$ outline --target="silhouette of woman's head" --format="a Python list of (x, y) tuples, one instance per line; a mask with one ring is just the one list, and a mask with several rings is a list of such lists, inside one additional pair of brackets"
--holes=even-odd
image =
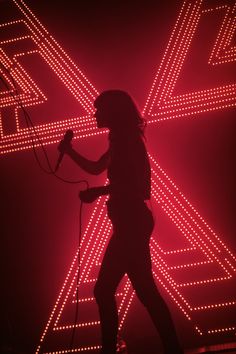
[(95, 118), (96, 118), (98, 127), (106, 127), (113, 131), (118, 131), (116, 132), (125, 131), (136, 131), (142, 134), (145, 126), (145, 121), (142, 117), (134, 101), (128, 93), (124, 91), (120, 90), (109, 90), (101, 93), (96, 99), (94, 103), (95, 109), (96, 107)]

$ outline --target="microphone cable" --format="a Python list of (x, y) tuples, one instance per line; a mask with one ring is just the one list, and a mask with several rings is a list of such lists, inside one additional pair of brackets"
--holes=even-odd
[(78, 268), (76, 282), (76, 305), (74, 321), (71, 337), (69, 349), (69, 352), (72, 352), (75, 339), (75, 335), (77, 322), (79, 309), (79, 285), (80, 275), (81, 263), (80, 265), (81, 259), (81, 249), (82, 229), (82, 213), (83, 203), (80, 199), (79, 218), (79, 229), (78, 256), (77, 258), (78, 262)]
[[(20, 98), (19, 95), (18, 89), (17, 89), (15, 80), (10, 71), (1, 61), (0, 63), (1, 67), (7, 72), (10, 78), (14, 88), (15, 92), (15, 94), (11, 92), (11, 90), (8, 84), (0, 74), (0, 79), (3, 84), (10, 93), (17, 105), (19, 107), (22, 109), (27, 127), (30, 134), (30, 138), (32, 143), (32, 147), (36, 162), (42, 171), (47, 174), (55, 176), (55, 177), (63, 182), (73, 184), (85, 183), (88, 189), (88, 184), (87, 180), (71, 180), (65, 179), (57, 175), (53, 169), (51, 164), (46, 150), (43, 144), (41, 139), (38, 134), (36, 129), (32, 121), (30, 116), (27, 111), (24, 107)], [(39, 158), (37, 153), (35, 144), (34, 137), (36, 138), (42, 151), (46, 161), (48, 168), (47, 170), (42, 164)]]

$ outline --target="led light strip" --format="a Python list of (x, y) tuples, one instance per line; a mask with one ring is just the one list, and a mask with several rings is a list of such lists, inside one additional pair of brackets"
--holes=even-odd
[(227, 328), (222, 328), (211, 330), (208, 331), (208, 334), (213, 334), (225, 332), (234, 331), (236, 330), (236, 327), (225, 327)]
[[(80, 352), (93, 351), (101, 349), (101, 346), (87, 346), (89, 347), (75, 348), (77, 349), (68, 350), (64, 350), (54, 351), (53, 354), (62, 354), (73, 353)], [(45, 354), (52, 354), (52, 352), (45, 352)]]
[[(157, 162), (150, 156), (151, 161), (153, 162), (152, 167), (153, 180), (152, 189), (153, 197), (187, 239), (193, 246), (186, 253), (194, 249), (198, 248), (201, 253), (209, 260), (201, 262), (196, 262), (196, 264), (185, 264), (178, 267), (169, 267), (164, 259), (160, 255), (160, 248), (153, 238), (151, 245), (152, 249), (152, 259), (154, 264), (157, 268), (156, 274), (164, 274), (161, 284), (169, 294), (188, 319), (190, 319), (190, 313), (193, 311), (208, 309), (216, 309), (223, 307), (235, 306), (236, 302), (231, 301), (215, 304), (196, 307), (193, 308), (180, 292), (180, 288), (187, 286), (203, 286), (208, 283), (221, 282), (227, 281), (233, 277), (232, 268), (235, 272), (235, 257), (208, 225), (179, 190), (166, 174), (159, 166)], [(199, 281), (193, 281), (181, 284), (177, 284), (169, 272), (174, 269), (181, 269), (187, 267), (197, 267), (214, 262), (218, 268), (222, 268), (222, 272), (227, 276), (210, 278)], [(198, 333), (202, 335), (203, 331), (199, 329), (199, 325), (195, 327)], [(188, 232), (189, 226), (192, 232)], [(161, 253), (165, 256), (165, 252)], [(158, 280), (160, 282), (160, 275)], [(173, 201), (170, 200), (171, 196)], [(227, 255), (227, 258), (223, 258)]]
[[(161, 182), (161, 186), (164, 186), (169, 193), (177, 204), (186, 214), (193, 223), (202, 233), (206, 239), (215, 249), (217, 251), (221, 253), (221, 248), (223, 248), (228, 256), (235, 262), (236, 258), (226, 245), (222, 241), (212, 229), (200, 215), (193, 206), (179, 189), (160, 166), (154, 158), (149, 154), (149, 157), (152, 163), (152, 169), (154, 174), (156, 174), (157, 179)], [(210, 237), (206, 236), (210, 233)]]
[[(14, 98), (6, 92), (7, 98), (3, 97), (0, 102), (0, 108), (4, 108), (7, 105), (18, 106), (17, 100), (21, 100), (22, 106), (27, 107), (41, 103), (47, 99), (39, 88), (19, 63), (19, 58), (27, 55), (38, 54), (54, 72), (84, 109), (88, 115), (87, 121), (82, 117), (85, 133), (81, 135), (81, 129), (78, 129), (80, 133), (80, 138), (96, 135), (104, 132), (98, 132), (96, 127), (90, 127), (91, 122), (94, 111), (93, 103), (99, 92), (94, 87), (59, 45), (36, 18), (23, 1), (19, 1), (13, 0), (18, 9), (23, 16), (23, 19), (6, 23), (0, 25), (0, 29), (20, 24), (24, 25), (29, 34), (23, 36), (19, 34), (17, 37), (5, 40), (0, 43), (0, 50), (3, 56), (0, 59), (3, 64), (10, 72), (16, 83), (23, 92)], [(5, 135), (1, 124), (1, 137), (0, 154), (32, 148), (31, 132), (26, 128), (20, 130), (18, 119), (16, 115), (16, 133)], [(46, 145), (60, 140), (65, 128), (71, 128), (71, 123), (75, 120), (78, 128), (81, 122), (81, 117), (61, 122), (56, 122), (53, 124), (44, 124), (41, 128), (36, 125), (36, 130), (42, 142)], [(5, 45), (16, 42), (23, 44), (25, 40), (30, 40), (38, 49), (15, 54), (11, 59), (7, 54), (5, 50)], [(39, 145), (35, 136), (35, 146)], [(57, 128), (64, 126), (61, 130)]]
[(181, 95), (173, 96), (173, 91), (179, 78), (181, 70), (190, 48), (191, 43), (200, 21), (201, 17), (209, 12), (218, 11), (225, 11), (225, 16), (208, 62), (209, 65), (221, 64), (231, 62), (236, 60), (236, 56), (234, 46), (226, 50), (227, 46), (229, 47), (235, 32), (235, 12), (236, 6), (217, 6), (214, 8), (202, 10), (202, 1), (185, 1), (183, 5), (178, 19), (174, 28), (169, 42), (146, 102), (143, 112), (149, 118), (149, 122), (155, 122), (170, 119), (190, 116), (194, 117), (196, 114), (236, 106), (236, 88), (235, 84), (224, 85), (217, 87)]
[(225, 303), (214, 304), (202, 306), (200, 306), (192, 308), (193, 311), (203, 310), (215, 308), (230, 306), (235, 306), (236, 304), (236, 302), (234, 301), (230, 301)]
[[(231, 47), (233, 38), (236, 28), (236, 20), (235, 16), (236, 8), (236, 4), (232, 7), (232, 11), (230, 7), (226, 7), (226, 14), (214, 46), (211, 54), (209, 60), (209, 64), (215, 65), (232, 62), (236, 60), (235, 47)], [(221, 8), (216, 8), (217, 10)]]

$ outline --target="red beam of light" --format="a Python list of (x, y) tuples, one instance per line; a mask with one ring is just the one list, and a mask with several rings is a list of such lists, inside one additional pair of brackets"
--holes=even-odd
[[(165, 249), (159, 246), (153, 236), (151, 244), (154, 276), (176, 305), (193, 325), (199, 335), (233, 332), (236, 328), (229, 314), (230, 323), (222, 327), (221, 309), (232, 311), (236, 303), (235, 295), (230, 292), (235, 276), (236, 267), (234, 255), (214, 232), (161, 168), (154, 158), (150, 156), (153, 176), (153, 198), (159, 207), (168, 217), (185, 241), (187, 247), (178, 247), (171, 249)], [(186, 116), (193, 117), (197, 113), (220, 109), (235, 105), (235, 84), (229, 84), (204, 90), (174, 96), (173, 91), (181, 73), (182, 68), (201, 17), (210, 12), (225, 10), (224, 19), (209, 60), (210, 66), (235, 61), (234, 50), (230, 46), (235, 28), (234, 8), (224, 4), (214, 8), (203, 8), (203, 0), (184, 2), (143, 111), (151, 122)], [(21, 22), (29, 34), (2, 40), (0, 50), (1, 60), (10, 71), (21, 90), (20, 97), (25, 107), (45, 103), (46, 97), (37, 85), (18, 61), (19, 57), (37, 53), (46, 62), (85, 111), (85, 116), (39, 125), (35, 128), (44, 144), (54, 143), (60, 140), (61, 136), (67, 128), (73, 128), (77, 137), (85, 137), (101, 133), (96, 128), (95, 122), (91, 116), (93, 112), (93, 100), (99, 94), (70, 58), (37, 19), (23, 1), (12, 0), (21, 15), (21, 19), (2, 24), (0, 28), (13, 26)], [(96, 273), (111, 230), (111, 226), (104, 211), (104, 199), (100, 198), (88, 223), (82, 242), (81, 275), (79, 286), (83, 287), (81, 293), (91, 294), (91, 288), (96, 278)], [(68, 330), (73, 327), (73, 317), (66, 314), (74, 312), (77, 273), (78, 269), (76, 254), (42, 336), (37, 352), (51, 340), (55, 343), (61, 343), (57, 353), (66, 353), (69, 349), (61, 342), (68, 337)], [(1, 108), (8, 106), (13, 107), (16, 121), (16, 132), (7, 135), (1, 126), (1, 154), (31, 148), (30, 133), (28, 128), (20, 129), (18, 122), (18, 107), (6, 90), (1, 92)], [(99, 323), (94, 312), (95, 318), (84, 319), (76, 325), (81, 334), (80, 343), (75, 351), (96, 350), (99, 346), (97, 328)], [(119, 289), (117, 296), (121, 330), (134, 295), (129, 280), (125, 278)], [(18, 52), (11, 56), (7, 51), (7, 43), (22, 43), (28, 39), (34, 44), (34, 49), (24, 52)], [(190, 255), (195, 254), (194, 262), (174, 262), (170, 259), (178, 254)], [(196, 288), (199, 294), (211, 290), (211, 301), (196, 303)], [(202, 321), (201, 313), (213, 313), (218, 322), (208, 323), (208, 328)], [(94, 299), (90, 296), (80, 297), (80, 306), (93, 305)], [(220, 287), (226, 289), (223, 300), (218, 298), (219, 292), (213, 290)], [(205, 276), (195, 278), (194, 270), (205, 269)], [(14, 91), (8, 76), (4, 73), (11, 89)], [(88, 334), (93, 334), (94, 344)], [(191, 270), (186, 276), (185, 270)]]

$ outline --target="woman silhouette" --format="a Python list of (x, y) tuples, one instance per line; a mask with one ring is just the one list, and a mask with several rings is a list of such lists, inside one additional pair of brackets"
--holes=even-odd
[(84, 170), (92, 174), (98, 174), (107, 169), (109, 184), (105, 186), (90, 188), (80, 193), (81, 201), (88, 203), (92, 202), (101, 195), (110, 195), (107, 204), (108, 214), (113, 226), (113, 233), (106, 250), (95, 287), (94, 294), (98, 305), (101, 324), (102, 346), (101, 354), (115, 354), (116, 350), (118, 326), (118, 316), (115, 298), (116, 289), (126, 272), (139, 299), (146, 308), (161, 338), (165, 354), (178, 354), (182, 353), (171, 316), (168, 308), (158, 291), (153, 278), (149, 244), (150, 237), (154, 226), (152, 214), (145, 202), (150, 199), (151, 184), (150, 179), (151, 175), (149, 161), (144, 142), (144, 135), (145, 121), (141, 116), (133, 100), (126, 92), (119, 90), (108, 90), (98, 96), (94, 103), (96, 109), (95, 116), (99, 128), (109, 128), (109, 150), (97, 161), (90, 161), (76, 152), (71, 145), (62, 141), (59, 146), (59, 151), (66, 153)]

